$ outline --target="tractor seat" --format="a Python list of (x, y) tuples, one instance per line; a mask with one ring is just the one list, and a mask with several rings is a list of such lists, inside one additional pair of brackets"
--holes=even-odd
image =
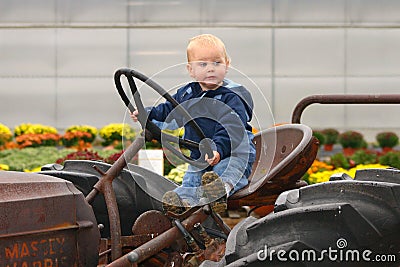
[(254, 141), (256, 148), (256, 158), (249, 179), (249, 184), (229, 197), (228, 204), (230, 208), (245, 206), (253, 206), (272, 205), (280, 193), (287, 190), (297, 188), (307, 184), (303, 181), (299, 181), (311, 165), (316, 157), (318, 150), (318, 140), (312, 134), (312, 129), (306, 125), (298, 124), (287, 124), (267, 129), (255, 134)]

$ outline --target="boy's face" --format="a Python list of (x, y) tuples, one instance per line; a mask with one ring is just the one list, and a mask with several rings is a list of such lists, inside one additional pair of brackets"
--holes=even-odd
[(188, 72), (192, 78), (199, 82), (203, 90), (213, 90), (219, 87), (222, 83), (226, 75), (229, 66), (229, 62), (225, 58), (222, 48), (216, 47), (196, 47), (191, 50), (190, 56), (190, 61), (187, 65)]

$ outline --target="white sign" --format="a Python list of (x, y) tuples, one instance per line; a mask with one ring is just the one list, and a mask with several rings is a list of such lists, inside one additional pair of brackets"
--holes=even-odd
[(163, 151), (160, 149), (151, 149), (147, 150), (141, 149), (140, 151), (139, 149), (138, 160), (138, 165), (145, 168), (150, 170), (160, 175), (163, 175), (164, 169)]

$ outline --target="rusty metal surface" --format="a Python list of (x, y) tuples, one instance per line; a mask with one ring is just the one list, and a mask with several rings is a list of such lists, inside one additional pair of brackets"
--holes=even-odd
[(168, 230), (172, 226), (171, 222), (162, 212), (154, 210), (144, 212), (142, 215), (140, 215), (133, 225), (132, 230), (133, 235), (158, 235)]
[(78, 256), (76, 244), (76, 238), (75, 231), (70, 229), (71, 230), (52, 231), (22, 236), (2, 238), (0, 244), (0, 266), (61, 266), (65, 267), (78, 266)]
[(182, 267), (183, 259), (183, 258), (180, 253), (176, 252), (172, 252), (168, 253), (162, 251), (147, 260), (146, 260), (141, 263), (140, 266), (153, 267)]
[(16, 172), (0, 172), (0, 266), (94, 266), (97, 262), (98, 241), (100, 237), (93, 212), (85, 200), (82, 193), (75, 188), (70, 182), (49, 176)]
[[(74, 224), (74, 216), (75, 210), (73, 206), (75, 202), (71, 202), (71, 193), (67, 186), (65, 181), (50, 177), (34, 174), (28, 174), (17, 172), (0, 172), (0, 236), (14, 233), (38, 231), (51, 228), (57, 225), (70, 225)], [(66, 212), (59, 212), (64, 205)]]
[[(168, 247), (176, 240), (181, 237), (180, 231), (175, 227), (173, 227), (168, 230), (150, 241), (135, 249), (129, 253), (114, 261), (107, 266), (112, 267), (128, 267), (132, 265), (132, 263), (139, 263), (149, 258), (157, 253), (164, 248)], [(193, 230), (195, 224), (199, 222), (203, 222), (209, 215), (204, 209), (200, 209), (194, 213), (188, 218), (182, 222), (183, 226), (189, 231)]]
[(368, 95), (356, 94), (353, 95), (349, 94), (339, 94), (337, 95), (312, 95), (302, 99), (296, 106), (292, 114), (292, 123), (300, 123), (302, 114), (306, 107), (312, 104), (400, 104), (400, 94), (372, 94)]
[(175, 252), (171, 253), (169, 255), (168, 261), (165, 267), (172, 267), (181, 266), (183, 262), (183, 258), (182, 257), (179, 253)]
[(101, 172), (102, 178), (94, 185), (94, 189), (86, 196), (86, 200), (91, 203), (99, 192), (103, 193), (107, 207), (110, 225), (111, 241), (111, 255), (112, 261), (122, 256), (121, 229), (121, 225), (115, 193), (112, 186), (112, 182), (122, 171), (127, 165), (127, 162), (130, 162), (133, 158), (144, 145), (145, 141), (143, 136), (138, 136), (135, 140), (110, 168), (109, 168), (105, 174)]
[(214, 238), (214, 239), (209, 236), (205, 229), (201, 224), (198, 223), (194, 225), (194, 228), (199, 235), (203, 241), (205, 246), (204, 255), (205, 259), (218, 262), (223, 257), (225, 252), (226, 246), (225, 240), (220, 239), (218, 238)]
[(99, 258), (97, 266), (104, 266), (108, 263), (110, 259), (109, 254), (111, 253), (111, 249), (109, 249), (110, 245), (109, 239), (105, 238), (101, 238), (99, 248)]

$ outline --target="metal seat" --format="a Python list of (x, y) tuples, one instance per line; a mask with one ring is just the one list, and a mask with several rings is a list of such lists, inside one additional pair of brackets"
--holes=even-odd
[(306, 185), (305, 181), (300, 181), (301, 178), (311, 165), (316, 157), (318, 149), (318, 140), (312, 134), (311, 128), (305, 125), (299, 124), (287, 124), (267, 129), (256, 134), (254, 140), (256, 147), (256, 159), (249, 180), (249, 184), (228, 198), (228, 207), (233, 208), (243, 206), (253, 206), (272, 205), (281, 192)]

